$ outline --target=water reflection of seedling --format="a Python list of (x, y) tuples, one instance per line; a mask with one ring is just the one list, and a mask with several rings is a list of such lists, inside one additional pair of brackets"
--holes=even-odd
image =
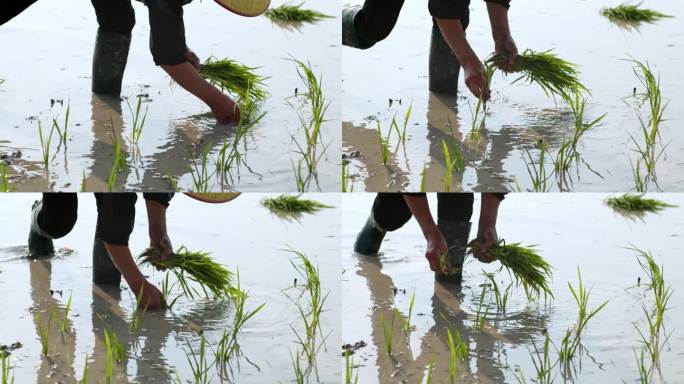
[(70, 113), (70, 104), (68, 104), (65, 116), (65, 119), (63, 129), (59, 127), (59, 124), (55, 118), (53, 118), (53, 128), (57, 130), (58, 136), (60, 140), (58, 145), (58, 149), (63, 143), (66, 149), (67, 143), (68, 128)]
[(627, 29), (637, 29), (641, 23), (652, 23), (665, 18), (672, 18), (673, 16), (664, 14), (650, 9), (641, 8), (642, 1), (641, 3), (633, 4), (623, 3), (616, 7), (606, 7), (601, 10), (601, 14), (620, 27)]
[(353, 192), (353, 181), (350, 175), (349, 174), (349, 162), (345, 160), (343, 160), (341, 169), (342, 175), (342, 192), (344, 193), (349, 192)]
[(358, 373), (354, 378), (354, 364), (353, 357), (351, 351), (344, 351), (345, 359), (345, 384), (358, 384), (359, 380)]
[(525, 161), (528, 174), (532, 181), (532, 187), (534, 192), (548, 192), (550, 188), (548, 181), (552, 175), (548, 175), (545, 167), (546, 160), (547, 148), (545, 144), (542, 144), (540, 148), (540, 153), (538, 161), (536, 165), (528, 149), (525, 151), (530, 162)]
[(211, 148), (208, 144), (202, 151), (199, 161), (192, 157), (190, 166), (191, 176), (193, 180), (193, 192), (209, 192), (209, 183), (213, 173), (209, 174), (208, 165), (209, 153)]
[(333, 16), (327, 15), (314, 10), (301, 8), (304, 4), (303, 2), (297, 5), (283, 5), (273, 8), (268, 9), (264, 14), (267, 17), (272, 21), (279, 24), (289, 24), (314, 23), (329, 18), (333, 18)]
[(70, 311), (72, 300), (72, 295), (70, 294), (69, 298), (65, 307), (63, 318), (59, 328), (61, 332), (68, 332), (68, 326), (69, 328), (68, 321), (68, 315)]
[(195, 384), (206, 384), (210, 383), (212, 378), (209, 375), (209, 371), (213, 364), (209, 364), (206, 354), (206, 346), (207, 342), (203, 334), (201, 336), (199, 350), (197, 353), (194, 352), (189, 341), (186, 340), (189, 351), (186, 351), (186, 358), (190, 366), (193, 376)]
[(389, 328), (385, 322), (384, 312), (380, 312), (380, 321), (384, 337), (385, 345), (385, 349), (388, 355), (392, 356), (393, 347), (394, 327), (395, 317), (396, 313), (393, 309), (392, 316), (390, 321)]
[(447, 338), (450, 354), (449, 375), (451, 384), (455, 383), (457, 367), (457, 361), (465, 361), (469, 356), (469, 348), (467, 344), (462, 340), (460, 333), (456, 329), (455, 334), (455, 339), (449, 327), (447, 329)]
[(433, 367), (434, 367), (435, 356), (434, 351), (431, 356), (430, 362), (428, 368), (428, 370), (426, 378), (426, 384), (431, 384), (432, 382)]
[(660, 141), (660, 125), (663, 120), (664, 111), (667, 107), (667, 103), (664, 103), (660, 87), (660, 80), (653, 74), (648, 63), (644, 64), (636, 60), (630, 60), (636, 66), (633, 70), (635, 74), (645, 88), (645, 98), (648, 102), (649, 112), (649, 117), (646, 121), (643, 116), (639, 113), (639, 121), (644, 142), (641, 146), (633, 135), (631, 139), (636, 146), (635, 150), (639, 155), (643, 163), (646, 168), (648, 180), (652, 181), (656, 181), (655, 168), (657, 162), (663, 154), (665, 149), (661, 146), (660, 150), (656, 149)]
[(608, 304), (608, 300), (592, 310), (588, 310), (588, 304), (590, 291), (585, 288), (583, 284), (579, 268), (578, 266), (577, 272), (579, 282), (576, 290), (569, 282), (568, 286), (578, 306), (578, 317), (574, 327), (567, 330), (565, 335), (561, 342), (559, 350), (559, 360), (564, 363), (565, 367), (567, 368), (577, 353), (582, 347), (581, 341), (582, 333), (586, 328), (588, 322), (602, 310)]
[(125, 172), (126, 168), (126, 161), (123, 155), (121, 145), (116, 137), (116, 133), (112, 127), (113, 150), (114, 148), (114, 159), (111, 171), (110, 172), (108, 180), (108, 187), (110, 192), (114, 190), (117, 180), (119, 173)]
[(307, 370), (301, 365), (300, 358), (300, 352), (296, 350), (294, 356), (290, 353), (294, 371), (295, 375), (295, 384), (305, 384), (306, 382)]
[(38, 326), (39, 337), (41, 342), (41, 352), (43, 356), (47, 356), (48, 352), (49, 340), (51, 325), (54, 313), (53, 311), (50, 311), (47, 322), (45, 328), (43, 328), (42, 320), (40, 312), (36, 313), (36, 318)]
[(492, 291), (494, 295), (498, 313), (503, 314), (506, 312), (507, 304), (513, 284), (512, 282), (507, 285), (505, 289), (502, 293), (495, 279), (493, 274), (488, 274), (484, 274), (489, 280), (492, 285)]
[(476, 318), (474, 322), (474, 329), (482, 329), (484, 325), (488, 312), (488, 304), (484, 302), (485, 296), (488, 288), (488, 284), (483, 284), (481, 293), (479, 299), (476, 314)]
[(465, 162), (462, 153), (456, 145), (450, 151), (449, 147), (444, 139), (442, 139), (442, 148), (446, 170), (444, 178), (444, 192), (450, 192), (452, 182), (452, 178), (454, 171), (461, 173), (465, 171)]
[(300, 198), (302, 195), (289, 195), (283, 194), (273, 198), (263, 198), (260, 203), (272, 213), (279, 217), (287, 219), (299, 219), (304, 213), (311, 214), (317, 213), (322, 209), (333, 208), (332, 206), (326, 205), (314, 200)]
[(384, 137), (382, 133), (380, 124), (381, 123), (377, 122), (377, 126), (378, 138), (381, 152), (381, 157), (383, 165), (387, 165), (389, 157), (389, 142), (391, 135), (392, 130), (389, 131), (387, 137)]
[(133, 124), (131, 134), (131, 143), (137, 144), (141, 136), (145, 123), (148, 111), (148, 107), (147, 105), (141, 121), (142, 95), (138, 95), (137, 98), (138, 99), (136, 108), (135, 113), (127, 99), (127, 104), (132, 116), (133, 120)]
[(407, 111), (406, 112), (403, 123), (403, 127), (401, 135), (400, 135), (402, 143), (405, 143), (406, 138), (406, 134), (407, 128), (412, 111), (412, 101)]
[(38, 120), (39, 136), (42, 153), (42, 158), (44, 166), (46, 170), (46, 172), (49, 167), (50, 157), (52, 138), (54, 131), (54, 124), (52, 127), (49, 134), (45, 138), (44, 136), (41, 122)]
[(161, 291), (163, 299), (166, 304), (166, 308), (172, 308), (176, 302), (182, 295), (178, 295), (172, 299), (171, 296), (172, 296), (174, 287), (179, 283), (176, 282), (170, 283), (169, 276), (170, 278), (170, 272), (167, 271), (165, 274), (164, 280), (162, 280), (161, 287)]
[(1, 366), (2, 364), (1, 371), (2, 375), (1, 380), (2, 378), (1, 384), (14, 384), (14, 375), (10, 376), (10, 368), (11, 370), (9, 359), (9, 353), (3, 351), (0, 355), (1, 355)]
[(140, 328), (143, 320), (148, 308), (149, 302), (145, 302), (143, 306), (142, 300), (144, 291), (144, 285), (141, 285), (140, 291), (136, 297), (136, 308), (134, 309), (129, 328), (130, 328), (131, 332), (137, 332)]
[(78, 381), (78, 384), (87, 384), (88, 368), (88, 357), (86, 354), (85, 359), (84, 366), (81, 380)]
[[(513, 70), (522, 75), (512, 83), (524, 80), (531, 84), (534, 83), (540, 86), (547, 96), (569, 94), (577, 90), (588, 92), (587, 88), (580, 82), (577, 65), (563, 59), (558, 56), (551, 50), (541, 52), (537, 52), (527, 49), (516, 58)], [(507, 60), (503, 55), (497, 54), (486, 61), (498, 67), (502, 67)]]
[(116, 362), (121, 364), (125, 363), (126, 359), (126, 351), (124, 345), (120, 341), (116, 333), (112, 330), (104, 329), (105, 345), (107, 350), (108, 360), (111, 354), (111, 361)]
[(403, 323), (403, 327), (404, 331), (409, 332), (416, 328), (411, 323), (411, 318), (415, 302), (415, 289), (414, 292), (411, 297), (409, 304), (409, 309), (408, 314), (406, 318)]
[(555, 363), (551, 363), (550, 352), (550, 337), (547, 332), (541, 352), (533, 341), (534, 355), (531, 350), (530, 353), (536, 372), (536, 380), (533, 381), (538, 384), (550, 384), (554, 382), (554, 377), (552, 377), (552, 373)]
[(641, 214), (647, 212), (657, 213), (666, 208), (678, 207), (655, 199), (646, 198), (641, 194), (622, 194), (624, 195), (607, 198), (605, 201), (606, 205), (619, 212), (622, 212), (630, 214)]
[(645, 357), (645, 352), (643, 347), (638, 355), (637, 355), (636, 351), (634, 352), (638, 370), (639, 374), (639, 384), (648, 384), (652, 383), (653, 369), (647, 365)]
[[(552, 276), (551, 269), (551, 265), (541, 257), (535, 246), (523, 246), (519, 243), (507, 244), (503, 239), (499, 239), (488, 251), (489, 256), (499, 261), (515, 279), (516, 285), (521, 285), (532, 294), (534, 298), (537, 298), (543, 293), (545, 297), (554, 297), (550, 286), (550, 280)], [(468, 253), (472, 255), (481, 244), (477, 239), (468, 244)]]

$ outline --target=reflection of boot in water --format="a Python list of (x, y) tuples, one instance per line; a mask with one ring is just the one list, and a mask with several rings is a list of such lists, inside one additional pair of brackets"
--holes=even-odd
[(93, 245), (93, 284), (119, 286), (121, 279), (121, 275), (119, 271), (112, 262), (103, 242), (96, 233)]
[(29, 257), (35, 258), (40, 257), (50, 257), (54, 255), (54, 246), (51, 237), (44, 232), (40, 227), (38, 223), (38, 218), (42, 208), (42, 201), (37, 200), (33, 203), (31, 216), (32, 215), (30, 232), (28, 240), (28, 245)]
[(460, 63), (444, 39), (438, 26), (433, 22), (430, 51), (429, 56), (429, 90), (434, 93), (455, 96), (457, 92), (460, 67)]
[(116, 96), (120, 96), (122, 82), (131, 42), (131, 35), (106, 31), (98, 29), (93, 59), (92, 90), (95, 93), (106, 94)]
[(377, 255), (381, 245), (381, 243), (384, 238), (386, 231), (379, 226), (375, 220), (372, 211), (363, 228), (357, 236), (354, 246), (355, 252), (365, 255)]
[(438, 218), (438, 228), (443, 235), (447, 243), (448, 249), (448, 264), (455, 272), (447, 274), (436, 272), (434, 277), (437, 281), (460, 285), (462, 280), (462, 270), (466, 251), (466, 247), (470, 233), (471, 226), (471, 222), (447, 220)]
[(356, 26), (356, 16), (363, 7), (356, 5), (354, 6), (349, 6), (344, 8), (342, 12), (342, 39), (343, 45), (361, 49), (367, 49), (373, 46), (376, 42), (365, 42), (358, 34)]

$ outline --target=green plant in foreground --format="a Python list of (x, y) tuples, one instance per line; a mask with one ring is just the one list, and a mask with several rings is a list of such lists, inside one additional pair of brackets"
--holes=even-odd
[(206, 297), (209, 297), (209, 291), (216, 297), (230, 297), (234, 291), (231, 285), (232, 273), (221, 265), (217, 263), (210, 257), (210, 253), (199, 251), (198, 252), (190, 251), (184, 246), (180, 246), (170, 257), (162, 260), (158, 250), (152, 248), (148, 248), (138, 256), (138, 260), (141, 265), (155, 265), (170, 269), (176, 277), (184, 295), (192, 299), (198, 294), (198, 291), (190, 285), (190, 281), (193, 281), (199, 285)]
[(206, 348), (207, 342), (204, 336), (202, 335), (200, 340), (199, 351), (195, 353), (189, 341), (187, 339), (186, 341), (189, 351), (186, 351), (186, 358), (192, 371), (195, 384), (208, 384), (213, 380), (209, 375), (209, 370), (215, 363), (209, 364), (206, 355)]
[[(227, 59), (217, 59), (211, 56), (201, 67), (200, 74), (211, 83), (219, 86), (222, 90), (227, 91), (238, 97), (238, 103), (241, 103), (240, 99), (247, 100), (254, 102), (254, 106), (263, 101), (270, 96), (265, 87), (264, 81), (269, 78), (258, 75), (255, 71), (259, 68), (245, 66), (235, 61)], [(245, 115), (249, 115), (251, 111), (240, 111)]]
[(137, 332), (140, 328), (148, 308), (149, 302), (143, 304), (142, 301), (144, 290), (144, 285), (142, 285), (140, 291), (136, 297), (136, 306), (133, 312), (129, 328), (131, 332)]
[(606, 7), (601, 10), (601, 14), (619, 26), (627, 28), (635, 28), (642, 23), (651, 23), (666, 18), (672, 18), (673, 16), (668, 15), (649, 9), (641, 8), (642, 2), (634, 4), (623, 3), (616, 7)]
[[(474, 329), (482, 329), (484, 325), (488, 312), (488, 304), (484, 301), (488, 287), (487, 284), (482, 285), (482, 289), (478, 303), (476, 314), (476, 318), (474, 321)], [(484, 312), (482, 311), (484, 307)]]
[(513, 284), (512, 282), (508, 285), (502, 293), (495, 279), (493, 274), (489, 274), (485, 274), (485, 275), (492, 285), (494, 295), (498, 313), (502, 314), (506, 312), (507, 304)]
[[(561, 58), (550, 50), (538, 52), (528, 49), (521, 54), (516, 58), (513, 71), (522, 73), (520, 77), (512, 82), (515, 83), (523, 79), (531, 84), (535, 83), (540, 86), (547, 96), (569, 94), (578, 90), (588, 92), (588, 89), (579, 81), (579, 72), (576, 64), (572, 63)], [(504, 56), (497, 54), (487, 60), (487, 63), (492, 63), (498, 67), (502, 67), (506, 60)]]
[(87, 384), (88, 368), (88, 357), (86, 354), (85, 359), (84, 366), (81, 380), (78, 381), (78, 384)]
[[(480, 98), (478, 99), (475, 110), (471, 110), (472, 121), (471, 130), (469, 137), (471, 141), (478, 141), (485, 127), (487, 112), (487, 101)], [(495, 67), (486, 61), (484, 64), (485, 70), (486, 88), (489, 89), (493, 75), (495, 71)]]
[(350, 175), (349, 174), (349, 162), (345, 160), (343, 160), (341, 169), (342, 175), (342, 182), (341, 180), (342, 186), (342, 192), (344, 193), (349, 192), (353, 192), (353, 181)]
[(547, 175), (546, 166), (546, 154), (548, 153), (546, 145), (542, 144), (540, 148), (540, 153), (538, 161), (536, 165), (528, 149), (525, 151), (530, 162), (525, 161), (527, 171), (532, 181), (533, 192), (547, 192), (550, 190), (550, 186), (548, 182), (552, 175)]
[(42, 158), (44, 166), (47, 172), (49, 167), (51, 146), (52, 138), (54, 131), (54, 124), (52, 127), (49, 134), (46, 138), (44, 136), (41, 122), (38, 120), (39, 136), (42, 153)]
[(58, 147), (59, 148), (63, 143), (66, 149), (67, 144), (68, 134), (68, 128), (70, 113), (70, 104), (69, 102), (65, 115), (65, 119), (63, 129), (60, 128), (59, 124), (55, 118), (53, 118), (53, 129), (56, 129), (60, 140)]
[(193, 180), (193, 192), (197, 192), (201, 193), (210, 191), (209, 182), (214, 173), (210, 174), (207, 165), (208, 165), (209, 153), (211, 148), (208, 144), (202, 151), (199, 162), (193, 157), (191, 157), (191, 162), (190, 166), (191, 176)]
[(380, 152), (383, 165), (387, 165), (389, 158), (389, 142), (391, 135), (392, 130), (389, 131), (387, 137), (383, 137), (379, 120), (377, 123), (378, 139), (380, 147)]
[(63, 332), (67, 332), (68, 330), (68, 315), (70, 311), (72, 300), (72, 295), (70, 294), (69, 298), (65, 307), (64, 314), (62, 321), (60, 325), (60, 331)]
[(0, 162), (0, 192), (10, 192), (12, 189), (10, 183), (10, 178), (8, 174), (8, 169), (7, 165), (3, 162)]
[(455, 383), (456, 376), (457, 360), (464, 361), (469, 357), (469, 349), (467, 344), (462, 340), (459, 332), (455, 330), (455, 339), (453, 336), (450, 329), (447, 328), (447, 339), (450, 353), (449, 376), (451, 384)]
[(174, 298), (170, 298), (173, 293), (174, 287), (179, 283), (177, 282), (170, 283), (169, 278), (171, 273), (167, 271), (165, 274), (164, 278), (161, 283), (161, 290), (162, 296), (167, 308), (172, 308), (176, 302), (183, 295), (178, 295)]
[(358, 384), (359, 380), (358, 373), (354, 379), (354, 363), (352, 354), (348, 351), (344, 352), (345, 358), (345, 384)]
[(435, 356), (434, 351), (431, 356), (430, 362), (428, 368), (428, 372), (426, 378), (426, 384), (431, 384), (432, 382), (433, 367), (434, 367)]
[[(450, 192), (452, 181), (453, 172), (455, 171), (460, 173), (464, 172), (465, 168), (465, 161), (462, 153), (457, 146), (452, 147), (451, 151), (449, 147), (444, 139), (442, 139), (442, 148), (446, 170), (444, 178), (444, 192)], [(451, 155), (453, 150), (453, 156)]]
[(537, 375), (534, 382), (538, 384), (549, 384), (553, 383), (554, 379), (551, 374), (556, 363), (552, 363), (550, 357), (550, 337), (547, 332), (541, 352), (533, 341), (534, 355), (531, 350), (530, 352)]
[[(500, 262), (514, 278), (517, 286), (521, 285), (531, 292), (537, 298), (543, 293), (545, 297), (549, 296), (553, 298), (553, 294), (549, 284), (552, 276), (551, 269), (551, 265), (541, 257), (534, 246), (523, 246), (519, 243), (506, 244), (503, 239), (499, 239), (488, 251), (489, 255)], [(471, 254), (482, 244), (477, 239), (468, 244), (468, 253)]]
[(409, 307), (408, 314), (404, 322), (403, 323), (403, 327), (404, 331), (409, 332), (416, 328), (415, 327), (415, 326), (411, 324), (411, 319), (414, 306), (415, 302), (415, 290), (414, 290), (409, 303)]
[(393, 345), (394, 329), (394, 325), (396, 313), (395, 311), (392, 311), (392, 315), (389, 328), (385, 322), (384, 312), (380, 311), (380, 321), (384, 337), (385, 343), (385, 349), (388, 355), (392, 356)]
[(126, 350), (124, 346), (120, 341), (116, 333), (112, 330), (104, 329), (105, 344), (107, 351), (108, 359), (111, 354), (111, 361), (113, 361), (121, 364), (125, 363), (126, 359)]
[(141, 121), (140, 119), (141, 115), (140, 116), (141, 111), (142, 101), (142, 94), (136, 97), (138, 98), (136, 109), (134, 113), (128, 100), (126, 101), (130, 112), (132, 116), (133, 120), (133, 124), (131, 134), (131, 142), (137, 144), (142, 134), (148, 112), (148, 107), (147, 105), (143, 116)]
[(579, 282), (576, 290), (568, 281), (568, 286), (578, 306), (578, 316), (574, 327), (567, 330), (561, 344), (559, 351), (559, 359), (567, 367), (575, 356), (577, 352), (582, 347), (581, 342), (582, 332), (586, 329), (588, 322), (602, 310), (608, 303), (608, 301), (603, 302), (602, 304), (592, 310), (588, 310), (588, 303), (591, 290), (587, 290), (583, 284), (579, 267), (577, 269), (578, 280)]
[(10, 368), (11, 370), (9, 359), (9, 353), (5, 352), (0, 353), (1, 357), (1, 384), (14, 384), (14, 375), (10, 376)]
[(123, 155), (121, 145), (117, 139), (114, 131), (112, 128), (112, 137), (113, 141), (114, 157), (112, 168), (109, 175), (108, 182), (108, 187), (111, 193), (114, 189), (118, 178), (118, 174), (125, 172), (126, 168), (126, 161)]
[(295, 351), (294, 357), (291, 352), (290, 355), (295, 375), (295, 384), (305, 384), (306, 382), (307, 371), (302, 366), (300, 362), (300, 355), (299, 351)]
[(274, 198), (265, 198), (261, 200), (261, 205), (267, 208), (272, 213), (281, 218), (291, 218), (298, 219), (303, 213), (314, 214), (318, 212), (322, 209), (333, 208), (332, 206), (326, 205), (314, 200), (304, 199), (300, 198), (302, 195), (292, 195), (282, 194)]
[(305, 4), (303, 2), (297, 5), (282, 5), (278, 7), (269, 9), (263, 14), (274, 22), (281, 23), (314, 23), (329, 18), (333, 18), (333, 16), (327, 15), (314, 10), (300, 8)]
[(36, 319), (38, 326), (39, 337), (41, 342), (41, 352), (43, 356), (47, 356), (48, 354), (49, 339), (51, 327), (52, 320), (54, 315), (54, 311), (50, 311), (47, 322), (45, 328), (43, 328), (42, 320), (40, 312), (36, 312)]
[(651, 212), (656, 213), (662, 211), (664, 208), (678, 207), (655, 199), (645, 198), (643, 194), (622, 194), (624, 195), (607, 198), (605, 201), (606, 205), (617, 211), (626, 213), (637, 214), (647, 212)]

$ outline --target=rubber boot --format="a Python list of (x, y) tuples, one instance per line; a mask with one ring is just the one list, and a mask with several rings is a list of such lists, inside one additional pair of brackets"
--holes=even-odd
[(104, 245), (104, 243), (96, 234), (94, 238), (93, 249), (93, 284), (119, 286), (121, 279), (121, 275), (118, 269), (114, 265)]
[(343, 9), (342, 14), (342, 39), (343, 45), (360, 49), (367, 49), (373, 46), (376, 42), (367, 42), (362, 40), (357, 31), (355, 21), (357, 13), (363, 8), (360, 6), (356, 5), (354, 6), (348, 6)]
[(363, 228), (357, 236), (354, 246), (355, 252), (365, 255), (377, 255), (386, 232), (376, 223), (372, 213), (371, 212)]
[(444, 39), (438, 26), (433, 22), (430, 51), (429, 56), (429, 91), (435, 93), (450, 96), (457, 96), (460, 67), (460, 63), (455, 55)]
[(460, 285), (462, 280), (462, 272), (466, 251), (466, 247), (470, 233), (471, 226), (470, 222), (444, 220), (438, 218), (438, 228), (445, 238), (448, 248), (448, 264), (455, 271), (452, 273), (447, 273), (435, 272), (435, 279), (440, 282)]
[(38, 217), (42, 208), (42, 201), (36, 200), (32, 206), (31, 221), (31, 226), (28, 241), (28, 247), (29, 257), (33, 258), (54, 256), (54, 247), (52, 238), (41, 229), (38, 224)]
[(92, 85), (92, 92), (114, 96), (119, 96), (121, 92), (122, 81), (127, 61), (131, 40), (131, 35), (104, 31), (98, 28), (93, 58)]

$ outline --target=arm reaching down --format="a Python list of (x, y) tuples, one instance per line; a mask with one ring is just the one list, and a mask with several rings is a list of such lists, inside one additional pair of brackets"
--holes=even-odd
[(445, 239), (433, 219), (430, 211), (426, 195), (414, 195), (404, 194), (404, 199), (411, 212), (418, 222), (425, 238), (427, 243), (425, 255), (432, 271), (447, 272), (442, 269), (442, 262), (439, 260), (448, 252), (448, 247)]
[(502, 199), (503, 198), (501, 194), (489, 193), (483, 193), (482, 195), (480, 216), (479, 221), (477, 238), (481, 243), (481, 245), (475, 249), (474, 256), (483, 263), (490, 263), (495, 260), (487, 254), (489, 250), (498, 240), (498, 236), (496, 226), (499, 206)]
[(139, 307), (155, 310), (165, 308), (165, 303), (162, 295), (158, 288), (147, 281), (137, 265), (128, 246), (111, 244), (105, 242), (105, 246), (115, 266), (121, 273), (132, 291), (139, 300)]

